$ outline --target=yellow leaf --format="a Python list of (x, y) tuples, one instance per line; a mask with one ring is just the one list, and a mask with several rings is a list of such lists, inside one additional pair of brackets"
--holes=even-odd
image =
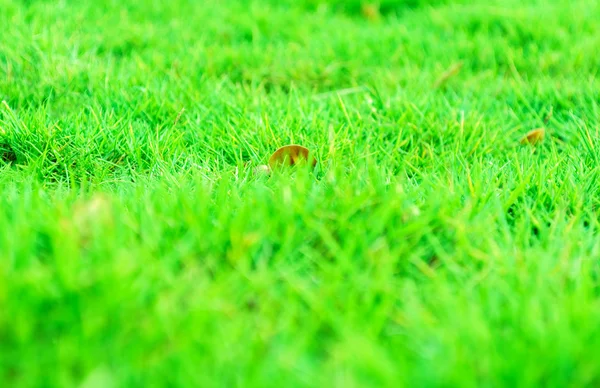
[(521, 144), (529, 144), (534, 145), (539, 143), (544, 139), (545, 135), (545, 129), (543, 128), (539, 128), (531, 131), (527, 133), (523, 139), (521, 140)]
[(288, 145), (277, 149), (270, 158), (268, 164), (272, 168), (283, 165), (288, 166), (293, 166), (310, 160), (310, 162), (314, 167), (317, 162), (315, 158), (311, 156), (309, 150), (303, 146), (297, 145)]
[(381, 16), (380, 11), (379, 4), (369, 3), (362, 5), (361, 10), (362, 15), (367, 19), (373, 21), (378, 20)]

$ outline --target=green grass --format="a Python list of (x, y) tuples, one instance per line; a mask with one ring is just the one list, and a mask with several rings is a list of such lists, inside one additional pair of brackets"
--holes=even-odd
[[(364, 18), (359, 0), (91, 1), (0, 0), (0, 339), (0, 386), (340, 386), (598, 386), (600, 382), (600, 188), (600, 22), (600, 2), (593, 0), (380, 1), (380, 18)], [(258, 177), (252, 172), (280, 146), (292, 143), (305, 144), (320, 160), (315, 172), (299, 169)], [(546, 127), (546, 139), (535, 147), (518, 143), (525, 133), (537, 127)], [(434, 88), (445, 72), (461, 62), (463, 69)]]

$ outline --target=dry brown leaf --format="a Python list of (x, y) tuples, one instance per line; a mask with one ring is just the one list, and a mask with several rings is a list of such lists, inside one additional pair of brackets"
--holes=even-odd
[(380, 11), (379, 4), (375, 3), (366, 3), (362, 5), (361, 10), (362, 15), (367, 19), (373, 21), (378, 20), (381, 16)]
[(288, 145), (277, 149), (270, 158), (268, 164), (272, 169), (278, 166), (284, 165), (289, 166), (293, 166), (309, 160), (313, 167), (316, 166), (317, 162), (315, 158), (311, 156), (309, 150), (303, 146), (297, 145)]
[(544, 140), (545, 134), (545, 129), (543, 128), (537, 128), (527, 133), (523, 139), (521, 140), (521, 144), (529, 144), (534, 145), (539, 143)]

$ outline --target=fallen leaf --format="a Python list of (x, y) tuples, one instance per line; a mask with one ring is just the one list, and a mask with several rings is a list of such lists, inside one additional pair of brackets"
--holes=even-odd
[(380, 13), (379, 4), (375, 3), (364, 3), (361, 8), (361, 12), (363, 16), (364, 17), (369, 20), (374, 21), (379, 19), (381, 15)]
[(545, 129), (543, 128), (539, 128), (531, 131), (527, 133), (523, 139), (521, 140), (521, 144), (529, 144), (534, 145), (539, 143), (544, 139), (545, 135)]
[(287, 145), (276, 150), (270, 158), (268, 163), (271, 168), (272, 169), (282, 165), (293, 166), (309, 160), (313, 167), (316, 166), (317, 161), (314, 157), (310, 156), (310, 153), (308, 149), (302, 146), (298, 145)]

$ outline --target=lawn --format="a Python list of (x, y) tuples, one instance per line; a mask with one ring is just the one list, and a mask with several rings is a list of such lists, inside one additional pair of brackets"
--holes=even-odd
[[(490, 386), (600, 386), (600, 382), (600, 0), (382, 0), (377, 4), (338, 0), (0, 0), (0, 387), (138, 387), (157, 386), (243, 387)], [(318, 159), (317, 167), (276, 168), (269, 174), (258, 170), (278, 147), (289, 144), (303, 144)], [(540, 127), (546, 131), (541, 142), (521, 144), (526, 133)]]

